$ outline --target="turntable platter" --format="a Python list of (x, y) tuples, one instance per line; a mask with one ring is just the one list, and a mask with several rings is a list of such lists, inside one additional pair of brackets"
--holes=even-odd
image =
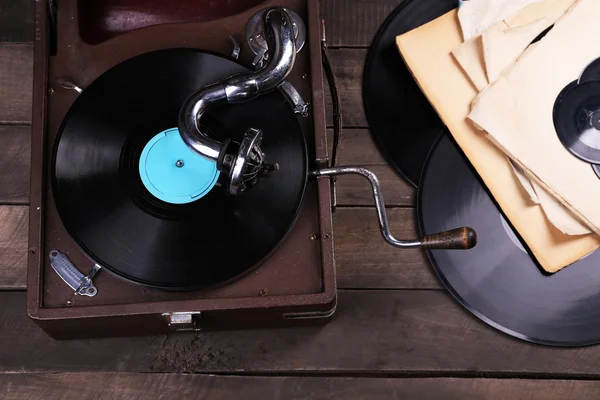
[[(239, 196), (228, 196), (213, 170), (209, 179), (194, 186), (192, 192), (201, 193), (194, 202), (169, 201), (169, 196), (162, 197), (150, 191), (148, 182), (142, 182), (140, 160), (165, 160), (148, 151), (148, 144), (163, 132), (170, 132), (176, 128), (180, 107), (189, 95), (206, 85), (247, 70), (235, 61), (195, 49), (168, 49), (140, 55), (115, 66), (90, 84), (75, 101), (62, 124), (53, 155), (52, 188), (59, 214), (68, 232), (91, 258), (107, 269), (134, 282), (160, 288), (176, 290), (196, 289), (226, 283), (255, 267), (274, 250), (292, 227), (302, 202), (307, 176), (307, 157), (304, 137), (293, 110), (280, 92), (275, 91), (244, 104), (222, 106), (207, 113), (203, 119), (204, 128), (218, 140), (228, 137), (239, 141), (249, 127), (263, 130), (262, 148), (266, 156), (266, 162), (279, 164), (279, 169), (268, 174)], [(192, 179), (188, 176), (177, 181), (163, 182), (163, 186), (176, 186)], [(186, 163), (186, 168), (200, 168), (197, 163)], [(170, 142), (163, 140), (161, 146), (170, 147)]]

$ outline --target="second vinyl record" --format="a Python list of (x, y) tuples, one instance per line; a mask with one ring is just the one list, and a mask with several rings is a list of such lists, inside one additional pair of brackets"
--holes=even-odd
[(363, 103), (370, 130), (379, 148), (386, 158), (403, 177), (414, 185), (418, 185), (422, 167), (433, 144), (438, 137), (446, 132), (446, 128), (429, 102), (421, 91), (398, 51), (395, 40), (398, 35), (405, 33), (437, 18), (457, 7), (457, 0), (406, 0), (390, 14), (379, 30), (370, 47), (365, 65), (363, 77)]
[(432, 250), (427, 253), (435, 271), (441, 281), (459, 303), (476, 316), (497, 329), (515, 337), (536, 343), (558, 346), (580, 346), (600, 343), (600, 250), (554, 274), (547, 274), (536, 264), (521, 241), (502, 214), (454, 142), (448, 137), (442, 137), (432, 151), (425, 167), (418, 194), (418, 206), (419, 228), (422, 234), (447, 230), (457, 226), (471, 226), (478, 234), (478, 243), (473, 249), (464, 251)]

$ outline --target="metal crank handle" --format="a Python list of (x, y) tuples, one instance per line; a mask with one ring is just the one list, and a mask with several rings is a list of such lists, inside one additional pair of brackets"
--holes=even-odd
[(332, 168), (326, 168), (309, 172), (313, 176), (332, 176), (350, 174), (357, 174), (366, 178), (371, 184), (377, 212), (380, 230), (384, 239), (391, 245), (395, 247), (406, 248), (445, 249), (471, 249), (476, 245), (477, 241), (476, 231), (469, 227), (463, 227), (443, 232), (427, 235), (418, 240), (401, 240), (394, 238), (390, 232), (381, 189), (377, 176), (368, 169), (360, 167), (336, 167)]

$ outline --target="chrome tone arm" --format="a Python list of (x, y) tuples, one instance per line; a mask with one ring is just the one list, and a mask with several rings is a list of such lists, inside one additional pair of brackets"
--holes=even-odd
[(205, 87), (188, 98), (181, 109), (179, 119), (179, 132), (184, 142), (193, 150), (200, 155), (218, 162), (220, 162), (226, 147), (223, 143), (210, 138), (201, 132), (200, 127), (200, 120), (202, 116), (208, 108), (227, 102), (227, 97), (223, 85), (219, 83), (216, 83)]
[(295, 62), (296, 52), (294, 36), (290, 17), (286, 11), (277, 7), (268, 10), (265, 14), (264, 22), (271, 32), (270, 37), (273, 43), (270, 47), (272, 51), (269, 61), (263, 69), (255, 72), (235, 75), (221, 82), (210, 85), (201, 89), (186, 100), (180, 111), (178, 128), (185, 143), (197, 153), (218, 163), (218, 168), (221, 169), (228, 142), (222, 143), (212, 139), (200, 131), (200, 120), (208, 108), (225, 103), (240, 103), (251, 100), (275, 89), (287, 78)]
[(285, 80), (279, 87), (293, 105), (294, 113), (299, 114), (303, 117), (306, 118), (308, 115), (309, 104), (304, 101), (301, 96), (292, 84)]
[(476, 245), (476, 233), (472, 229), (467, 227), (456, 229), (449, 231), (425, 236), (419, 240), (400, 240), (393, 237), (390, 231), (383, 198), (379, 181), (376, 175), (368, 169), (360, 167), (335, 167), (333, 168), (326, 168), (309, 172), (313, 176), (332, 176), (350, 174), (357, 174), (366, 178), (371, 185), (376, 207), (380, 230), (383, 237), (389, 244), (395, 247), (406, 248), (452, 249), (470, 249)]
[(231, 77), (224, 82), (225, 90), (227, 94), (227, 100), (231, 103), (238, 103), (247, 101), (276, 89), (288, 76), (294, 66), (296, 55), (296, 45), (290, 16), (286, 11), (280, 8), (273, 8), (265, 13), (265, 23), (271, 30), (273, 34), (271, 35), (273, 43), (268, 47), (273, 50), (270, 53), (270, 58), (265, 67), (255, 72), (242, 74)]

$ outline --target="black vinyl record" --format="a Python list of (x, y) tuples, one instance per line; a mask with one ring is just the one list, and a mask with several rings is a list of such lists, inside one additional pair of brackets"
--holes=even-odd
[(457, 0), (405, 0), (386, 20), (379, 30), (372, 43), (365, 64), (363, 79), (363, 103), (369, 126), (376, 143), (388, 161), (411, 183), (418, 185), (420, 174), (428, 153), (437, 138), (446, 132), (444, 125), (416, 83), (398, 51), (395, 41), (396, 36), (409, 31), (435, 19), (457, 7)]
[(418, 215), (421, 234), (443, 231), (460, 226), (471, 226), (478, 234), (478, 243), (472, 250), (429, 250), (427, 254), (439, 278), (457, 301), (477, 317), (501, 331), (518, 338), (537, 343), (558, 346), (580, 346), (600, 343), (600, 252), (595, 252), (554, 274), (545, 273), (534, 260), (489, 195), (456, 144), (448, 137), (443, 137), (434, 148), (427, 161), (418, 194)]
[(592, 62), (585, 68), (583, 72), (579, 78), (578, 82), (581, 83), (592, 81), (600, 81), (600, 57)]
[(564, 147), (577, 157), (592, 164), (600, 164), (600, 81), (588, 81), (578, 84), (569, 84), (559, 95), (555, 103), (553, 113), (554, 125), (558, 136)]
[(206, 196), (188, 204), (171, 204), (154, 197), (142, 183), (138, 167), (142, 149), (152, 137), (164, 130), (176, 127), (180, 108), (186, 98), (201, 87), (247, 70), (238, 63), (220, 56), (193, 49), (168, 49), (144, 54), (125, 61), (109, 70), (87, 87), (74, 103), (63, 122), (53, 157), (53, 193), (60, 216), (68, 232), (91, 258), (107, 269), (134, 282), (160, 288), (175, 290), (197, 289), (227, 282), (250, 270), (276, 248), (293, 225), (302, 202), (307, 176), (306, 144), (295, 113), (278, 90), (246, 103), (222, 106), (208, 111), (202, 122), (207, 130), (218, 139), (229, 137), (239, 142), (248, 127), (263, 129), (262, 147), (268, 163), (279, 163), (280, 168), (259, 179), (257, 184), (238, 196), (226, 196), (224, 187), (217, 185)]

